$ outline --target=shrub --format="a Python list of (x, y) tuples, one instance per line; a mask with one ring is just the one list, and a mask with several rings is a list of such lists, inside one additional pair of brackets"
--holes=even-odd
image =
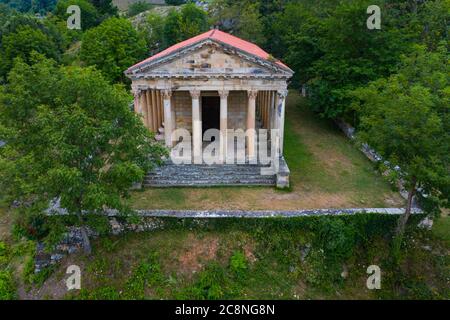
[(240, 251), (235, 251), (233, 255), (231, 256), (230, 261), (230, 268), (233, 272), (239, 276), (243, 275), (247, 269), (247, 263), (245, 255)]
[(11, 300), (16, 298), (15, 285), (13, 280), (12, 275), (9, 271), (0, 271), (0, 300)]

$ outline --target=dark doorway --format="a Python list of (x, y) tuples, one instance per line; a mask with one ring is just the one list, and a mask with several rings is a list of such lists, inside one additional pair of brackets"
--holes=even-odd
[(206, 130), (214, 128), (215, 129), (220, 129), (220, 97), (210, 96), (212, 97), (202, 97), (202, 137)]

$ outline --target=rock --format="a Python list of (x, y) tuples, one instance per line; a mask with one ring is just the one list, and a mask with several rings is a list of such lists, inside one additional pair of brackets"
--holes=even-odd
[(54, 263), (60, 260), (64, 257), (64, 255), (59, 253), (55, 253), (57, 254), (52, 254), (50, 259), (51, 259), (53, 263)]
[(423, 229), (430, 230), (432, 230), (431, 229), (433, 225), (433, 220), (429, 217), (428, 216), (423, 219), (423, 220), (419, 222), (418, 227)]
[(348, 277), (348, 269), (346, 265), (344, 263), (343, 267), (343, 271), (341, 273), (341, 277), (345, 279)]
[(117, 235), (124, 231), (122, 230), (124, 229), (121, 224), (119, 224), (117, 220), (114, 217), (109, 220), (111, 227), (112, 233), (113, 235)]
[(311, 244), (306, 244), (305, 246), (300, 249), (301, 253), (301, 261), (304, 262), (311, 249)]

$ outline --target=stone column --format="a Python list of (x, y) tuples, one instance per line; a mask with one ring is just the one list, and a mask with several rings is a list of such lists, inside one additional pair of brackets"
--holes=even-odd
[(153, 88), (151, 91), (151, 97), (152, 115), (152, 121), (153, 127), (155, 134), (158, 134), (158, 127), (159, 129), (158, 121), (158, 117), (156, 99), (156, 92)]
[(248, 90), (248, 101), (247, 122), (247, 126), (248, 134), (248, 142), (247, 147), (248, 157), (250, 160), (255, 158), (256, 153), (256, 144), (255, 137), (256, 139), (255, 130), (255, 100), (257, 96), (258, 91), (256, 90)]
[(164, 125), (165, 143), (167, 147), (172, 147), (172, 143), (171, 139), (172, 129), (171, 108), (172, 110), (171, 101), (171, 97), (172, 93), (171, 90), (167, 89), (163, 91), (164, 119)]
[(139, 103), (139, 92), (138, 90), (134, 90), (132, 91), (134, 98), (134, 112), (137, 113), (138, 113)]
[(221, 135), (220, 140), (220, 149), (221, 155), (220, 157), (223, 162), (227, 161), (226, 160), (227, 148), (227, 119), (228, 121), (227, 112), (228, 106), (227, 101), (229, 93), (229, 91), (227, 90), (221, 90), (223, 91), (219, 91), (220, 99), (220, 131)]
[(147, 90), (145, 93), (145, 94), (147, 98), (147, 115), (148, 127), (152, 132), (156, 132), (155, 126), (153, 124), (155, 117), (153, 113), (153, 106), (151, 98), (151, 90)]
[(192, 100), (192, 143), (194, 162), (196, 164), (202, 164), (202, 123), (200, 113), (200, 102), (199, 104), (200, 90), (191, 90), (190, 92)]
[(280, 131), (280, 155), (284, 154), (283, 153), (284, 135), (285, 111), (285, 102), (288, 92), (287, 90), (278, 90), (277, 92), (278, 96), (277, 111), (278, 123), (278, 127)]

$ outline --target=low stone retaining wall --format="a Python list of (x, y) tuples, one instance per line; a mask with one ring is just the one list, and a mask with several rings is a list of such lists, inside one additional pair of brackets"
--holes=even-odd
[[(117, 219), (119, 212), (115, 210), (110, 210), (104, 213), (108, 216), (112, 234), (116, 235), (126, 232), (140, 232), (160, 229), (164, 228), (165, 222), (163, 218), (183, 218), (198, 219), (199, 223), (202, 219), (217, 218), (284, 218), (289, 218), (313, 216), (333, 216), (363, 214), (380, 214), (399, 215), (404, 213), (404, 208), (349, 208), (345, 209), (322, 209), (300, 210), (263, 210), (251, 211), (229, 210), (137, 210), (136, 212), (141, 218), (140, 223), (136, 224), (123, 222)], [(68, 229), (63, 238), (57, 245), (50, 249), (45, 247), (44, 243), (38, 243), (35, 259), (35, 273), (38, 273), (45, 268), (56, 264), (67, 255), (83, 251), (83, 242), (80, 227), (68, 227)], [(88, 234), (91, 240), (99, 237), (98, 233), (88, 228)], [(412, 211), (413, 215), (422, 213), (421, 209), (415, 208)], [(66, 214), (53, 212), (53, 214)]]
[[(365, 213), (368, 214), (374, 213), (379, 214), (387, 214), (400, 215), (405, 212), (405, 208), (348, 208), (346, 209), (321, 209), (299, 210), (257, 210), (253, 211), (231, 210), (139, 210), (135, 211), (141, 216), (148, 217), (164, 217), (187, 218), (265, 218), (282, 217), (287, 218), (292, 217), (315, 216), (327, 216), (350, 215)], [(419, 214), (423, 212), (418, 208), (412, 208), (412, 214)], [(111, 217), (115, 215), (114, 213), (110, 213)]]

